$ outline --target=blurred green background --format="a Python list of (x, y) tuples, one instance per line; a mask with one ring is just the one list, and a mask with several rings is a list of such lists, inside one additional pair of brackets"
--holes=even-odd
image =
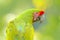
[[(45, 13), (46, 19), (45, 17), (46, 21), (45, 19), (44, 23), (41, 24), (37, 27), (38, 24), (34, 25), (36, 26), (35, 29), (36, 29), (35, 32), (36, 30), (34, 39), (37, 40), (60, 40), (60, 0), (52, 0), (52, 2), (51, 6), (49, 8), (48, 6), (46, 10), (45, 11), (46, 15)], [(35, 7), (32, 2), (32, 0), (0, 0), (0, 40), (5, 40), (5, 29), (8, 22), (9, 21), (14, 18), (22, 12), (27, 9), (35, 8)], [(50, 5), (49, 3), (46, 4)], [(50, 0), (48, 0), (48, 1), (49, 1)]]

